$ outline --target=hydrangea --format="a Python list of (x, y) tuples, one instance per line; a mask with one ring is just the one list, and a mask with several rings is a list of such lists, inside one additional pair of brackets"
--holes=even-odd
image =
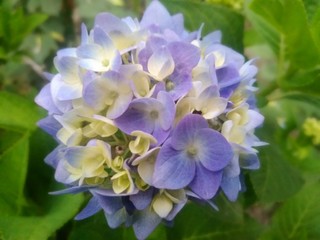
[(265, 144), (254, 135), (255, 128), (262, 124), (264, 118), (255, 107), (254, 94), (257, 89), (253, 86), (257, 70), (252, 61), (245, 62), (244, 56), (221, 43), (221, 34), (218, 30), (201, 38), (201, 28), (194, 32), (189, 32), (184, 28), (182, 15), (178, 14), (171, 16), (162, 4), (156, 0), (151, 2), (140, 21), (129, 17), (121, 19), (109, 13), (99, 13), (90, 32), (83, 24), (80, 47), (59, 50), (54, 60), (58, 73), (49, 77), (49, 83), (40, 91), (35, 102), (48, 111), (48, 116), (39, 121), (39, 126), (54, 137), (60, 144), (44, 161), (55, 169), (55, 179), (67, 187), (55, 193), (71, 193), (86, 192), (90, 194), (91, 198), (86, 207), (77, 215), (76, 219), (86, 218), (100, 211), (104, 211), (109, 227), (115, 228), (121, 225), (132, 226), (138, 239), (144, 239), (163, 221), (172, 221), (188, 201), (202, 201), (214, 205), (213, 201), (218, 194), (224, 194), (231, 201), (235, 201), (239, 193), (244, 187), (241, 176), (245, 170), (259, 169), (259, 161), (255, 147)]

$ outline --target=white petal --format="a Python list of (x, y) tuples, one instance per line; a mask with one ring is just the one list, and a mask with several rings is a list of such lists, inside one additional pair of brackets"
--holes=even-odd
[(160, 81), (164, 79), (168, 76), (171, 75), (174, 70), (175, 65), (172, 57), (169, 51), (166, 47), (161, 47), (152, 54), (148, 61), (148, 70), (150, 73), (155, 79)]

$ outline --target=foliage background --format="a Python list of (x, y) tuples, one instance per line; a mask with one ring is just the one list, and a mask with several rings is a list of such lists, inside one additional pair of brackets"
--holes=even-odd
[[(320, 154), (320, 124), (306, 125), (306, 118), (320, 119), (320, 0), (186, 0), (163, 0), (171, 13), (184, 12), (186, 27), (195, 31), (203, 21), (205, 34), (220, 28), (223, 33), (223, 43), (243, 53), (249, 58), (257, 58), (256, 63), (260, 68), (257, 84), (260, 89), (258, 93), (258, 104), (266, 119), (263, 127), (258, 130), (258, 136), (270, 145), (260, 148), (261, 170), (245, 174), (247, 190), (241, 194), (237, 202), (230, 203), (221, 195), (215, 200), (221, 211), (216, 212), (207, 206), (190, 204), (178, 215), (173, 226), (162, 225), (147, 239), (182, 239), (186, 240), (235, 239), (320, 239)], [(84, 194), (52, 196), (47, 193), (63, 187), (55, 182), (53, 170), (44, 164), (43, 159), (55, 146), (54, 140), (37, 128), (36, 123), (46, 113), (36, 106), (33, 99), (45, 82), (42, 71), (54, 72), (52, 60), (57, 50), (69, 46), (76, 46), (79, 40), (79, 26), (84, 21), (91, 29), (94, 16), (101, 11), (108, 11), (122, 17), (129, 15), (139, 17), (148, 2), (138, 0), (1, 0), (0, 5), (0, 240), (22, 240), (65, 239), (69, 240), (135, 239), (132, 230), (123, 228), (113, 230), (109, 229), (102, 213), (85, 220), (77, 222), (72, 219), (88, 199)], [(311, 136), (306, 131), (306, 126), (311, 128)]]

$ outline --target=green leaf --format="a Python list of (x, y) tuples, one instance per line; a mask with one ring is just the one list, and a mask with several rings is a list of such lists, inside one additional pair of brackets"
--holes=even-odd
[(257, 133), (260, 139), (269, 143), (269, 145), (259, 148), (259, 156), (261, 164), (261, 168), (257, 171), (251, 172), (250, 176), (253, 187), (258, 197), (261, 202), (269, 202), (282, 201), (290, 197), (300, 190), (303, 184), (303, 181), (300, 172), (293, 167), (289, 160), (290, 160), (291, 154), (287, 152), (285, 142), (286, 144), (286, 130), (282, 125), (288, 125), (291, 123), (282, 121), (291, 120), (291, 112), (284, 112), (285, 106), (274, 104), (262, 109), (263, 115), (266, 117), (264, 125)]
[(247, 216), (246, 216), (240, 203), (231, 203), (227, 200), (221, 197), (217, 203), (219, 210), (218, 212), (207, 205), (205, 206), (193, 203), (187, 204), (182, 211), (178, 215), (175, 220), (173, 228), (168, 228), (167, 233), (168, 239), (198, 240), (225, 239), (223, 240), (234, 239), (245, 239), (249, 240), (257, 238), (257, 235), (260, 230), (260, 226)]
[(83, 196), (81, 194), (77, 195), (73, 195), (51, 196), (49, 198), (48, 207), (44, 214), (39, 216), (30, 216), (26, 217), (22, 216), (16, 216), (0, 217), (0, 231), (3, 235), (3, 240), (41, 240), (48, 239), (56, 230), (60, 228), (71, 218), (77, 213), (81, 204), (83, 200)]
[(297, 91), (292, 91), (288, 92), (280, 93), (273, 97), (276, 99), (289, 99), (293, 100), (307, 103), (312, 105), (316, 107), (319, 107), (320, 105), (320, 95), (314, 95), (310, 93), (303, 92)]
[(12, 214), (18, 214), (21, 210), (24, 200), (24, 186), (27, 172), (28, 156), (28, 146), (29, 142), (28, 140), (29, 134), (27, 133), (21, 134), (9, 131), (0, 130), (1, 135), (0, 136), (0, 169), (2, 169), (0, 172), (0, 208), (1, 216), (4, 216)]
[[(280, 43), (279, 44), (280, 48), (277, 54), (281, 54), (283, 50), (287, 59), (291, 61), (289, 62), (296, 67), (307, 68), (313, 67), (319, 64), (319, 50), (314, 42), (310, 31), (304, 6), (301, 0), (272, 0), (268, 1), (260, 0), (253, 0), (250, 5), (250, 9), (259, 16), (279, 34)], [(264, 29), (262, 28), (257, 31), (264, 31)]]
[(319, 227), (320, 223), (320, 207), (319, 203), (320, 195), (320, 184), (318, 181), (317, 183), (309, 185), (305, 187), (296, 195), (292, 198), (285, 202), (283, 206), (276, 212), (272, 219), (271, 225), (269, 229), (266, 233), (262, 235), (261, 239), (298, 239), (296, 240), (305, 239), (319, 239), (320, 233)]
[(33, 0), (29, 0), (27, 4), (27, 7), (29, 11), (33, 12), (40, 9), (41, 11), (42, 12), (52, 16), (58, 16), (60, 12), (62, 4), (62, 1), (52, 0), (41, 1)]
[(272, 145), (259, 151), (259, 153), (261, 164), (261, 168), (257, 171), (250, 173), (251, 181), (253, 185), (255, 191), (259, 199), (263, 202), (267, 202), (282, 201), (290, 197), (298, 191), (302, 187), (303, 183), (300, 173), (289, 164), (286, 159), (287, 155), (280, 150), (274, 143), (269, 143)]
[[(123, 228), (111, 229), (108, 226), (104, 215), (102, 211), (97, 214), (89, 218), (79, 221), (75, 222), (74, 226), (68, 239), (69, 240), (75, 240), (80, 239), (85, 240), (89, 240), (93, 239), (98, 240), (104, 240), (109, 238), (112, 239), (119, 239), (119, 240), (123, 239), (124, 232), (125, 232)], [(132, 231), (129, 237), (127, 234), (127, 239), (134, 239), (134, 236)]]
[(27, 16), (24, 14), (22, 9), (18, 9), (18, 10), (14, 12), (11, 16), (10, 27), (10, 34), (13, 39), (10, 40), (10, 45), (12, 50), (14, 50), (20, 46), (24, 40), (32, 31), (46, 20), (48, 16), (44, 14), (37, 13), (35, 14), (31, 14)]
[(41, 110), (37, 107), (35, 103), (26, 98), (17, 95), (2, 91), (0, 94), (0, 126), (1, 128), (17, 130), (36, 130), (36, 123), (43, 115)]
[[(310, 25), (311, 32), (314, 39), (319, 49), (320, 47), (320, 4), (318, 4), (318, 6), (315, 11), (312, 19)], [(320, 3), (319, 1), (318, 3)]]
[(185, 24), (189, 31), (194, 31), (198, 30), (202, 23), (204, 23), (204, 28), (203, 35), (216, 30), (221, 30), (223, 34), (222, 37), (222, 42), (232, 48), (240, 52), (244, 51), (243, 50), (243, 45), (242, 41), (243, 37), (244, 19), (242, 15), (231, 9), (217, 4), (212, 4), (201, 2), (194, 1), (170, 0), (161, 1), (164, 3), (171, 13), (183, 13), (184, 17)]

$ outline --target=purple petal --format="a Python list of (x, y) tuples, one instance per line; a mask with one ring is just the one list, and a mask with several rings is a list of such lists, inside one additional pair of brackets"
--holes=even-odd
[(54, 58), (54, 65), (61, 75), (66, 76), (71, 76), (74, 74), (78, 75), (77, 74), (78, 67), (77, 62), (77, 57), (63, 56), (62, 57), (58, 57)]
[(154, 190), (151, 186), (148, 190), (144, 191), (140, 191), (138, 194), (132, 195), (129, 198), (130, 200), (133, 204), (137, 210), (142, 210), (146, 208), (151, 203)]
[(65, 150), (65, 146), (63, 145), (58, 145), (54, 150), (47, 155), (44, 161), (46, 161), (44, 162), (54, 168), (57, 168), (58, 163), (62, 156), (61, 157), (62, 151), (64, 148)]
[(94, 42), (97, 44), (101, 46), (104, 50), (105, 51), (109, 53), (113, 52), (115, 47), (114, 46), (112, 41), (110, 37), (99, 27), (95, 27), (93, 31), (95, 32), (93, 34)]
[(43, 87), (37, 96), (36, 95), (35, 101), (38, 105), (47, 110), (49, 114), (59, 114), (61, 113), (57, 107), (55, 105), (52, 98), (51, 91), (51, 87), (50, 83)]
[(56, 191), (52, 192), (49, 192), (49, 194), (54, 195), (67, 194), (71, 193), (74, 194), (83, 192), (87, 191), (91, 188), (93, 187), (91, 186), (92, 187), (86, 186), (75, 186), (73, 187), (72, 187)]
[(179, 74), (173, 74), (170, 79), (172, 82), (174, 86), (173, 89), (167, 91), (170, 93), (170, 94), (173, 100), (175, 101), (182, 97), (186, 95), (192, 87), (192, 82), (191, 75), (187, 74), (183, 74), (177, 75)]
[(95, 17), (95, 21), (94, 25), (99, 27), (101, 28), (107, 33), (112, 35), (113, 33), (116, 34), (125, 34), (131, 33), (131, 30), (130, 29), (122, 20), (115, 16), (109, 13), (100, 13)]
[(105, 214), (107, 221), (108, 224), (110, 228), (115, 228), (119, 227), (122, 223), (126, 222), (128, 215), (125, 209), (126, 208), (122, 208), (116, 212), (115, 213), (111, 215), (106, 213)]
[(239, 176), (240, 172), (239, 159), (239, 154), (234, 154), (234, 155), (232, 159), (228, 165), (224, 168), (224, 176), (229, 178), (233, 178), (234, 177)]
[(171, 132), (171, 129), (169, 129), (166, 131), (163, 130), (160, 126), (156, 125), (153, 132), (152, 131), (152, 135), (157, 141), (158, 142), (154, 145), (151, 146), (158, 146), (162, 144), (169, 136)]
[(218, 171), (224, 168), (229, 163), (233, 156), (233, 151), (231, 146), (225, 138), (218, 132), (214, 130), (208, 128), (206, 129), (202, 129), (198, 130), (196, 138), (199, 143), (201, 150), (198, 155), (199, 159), (205, 168), (212, 171)]
[(154, 129), (154, 122), (151, 122), (148, 117), (146, 112), (141, 110), (142, 109), (147, 110), (149, 107), (148, 101), (153, 101), (153, 99), (134, 99), (130, 104), (128, 108), (119, 118), (115, 119), (115, 122), (118, 127), (124, 132), (128, 134), (129, 134), (133, 131), (138, 130), (143, 131), (147, 133), (151, 133)]
[(175, 70), (174, 70), (177, 74), (186, 73), (191, 74), (191, 70), (197, 65), (200, 59), (200, 52), (199, 48), (189, 43), (181, 42), (173, 42), (168, 45), (168, 47), (172, 55), (173, 59), (175, 63)]
[(171, 17), (169, 13), (165, 7), (158, 1), (152, 1), (145, 11), (140, 23), (141, 27), (147, 27), (151, 25), (157, 25), (163, 27), (167, 26), (171, 19)]
[(239, 84), (240, 80), (240, 78), (238, 70), (231, 64), (216, 70), (216, 72), (220, 88), (224, 88), (232, 86), (234, 88)]
[(90, 191), (93, 195), (98, 201), (98, 203), (107, 214), (111, 215), (115, 213), (124, 206), (122, 202), (121, 197), (111, 197), (103, 196), (98, 194), (93, 190)]
[(223, 191), (227, 197), (230, 201), (236, 201), (239, 192), (241, 188), (241, 185), (240, 181), (239, 176), (233, 177), (235, 178), (228, 178), (223, 176), (221, 184), (221, 187)]
[(261, 168), (260, 167), (260, 162), (258, 156), (255, 154), (242, 154), (244, 155), (240, 155), (240, 160), (239, 158), (240, 164), (240, 166), (245, 169), (249, 169), (253, 170)]
[(186, 147), (190, 142), (194, 140), (195, 136), (195, 133), (200, 129), (204, 128), (208, 128), (208, 124), (206, 120), (201, 116), (197, 114), (188, 114), (183, 118), (177, 126), (172, 136), (171, 143), (173, 148), (177, 150), (181, 150), (186, 148)]
[(220, 186), (222, 177), (222, 171), (214, 172), (208, 170), (199, 163), (196, 166), (196, 171), (195, 176), (192, 182), (188, 185), (194, 193), (195, 193), (203, 199), (210, 199), (214, 197), (218, 190)]
[(181, 202), (178, 202), (180, 203), (174, 205), (173, 209), (171, 211), (165, 219), (169, 221), (172, 221), (179, 212), (180, 212), (187, 202), (187, 198)]
[(75, 220), (81, 220), (89, 217), (95, 214), (101, 210), (101, 206), (100, 206), (98, 201), (97, 198), (93, 197), (89, 200), (89, 201), (85, 208), (78, 214), (76, 215)]
[(195, 162), (190, 160), (187, 155), (182, 152), (176, 150), (172, 148), (169, 140), (168, 140), (161, 148), (156, 160), (153, 179), (153, 185), (158, 188), (174, 189), (178, 189), (182, 188), (186, 186), (191, 182), (194, 177), (195, 171)]
[(165, 92), (161, 91), (160, 91), (157, 96), (157, 98), (164, 108), (160, 117), (160, 123), (161, 127), (163, 130), (167, 130), (170, 128), (171, 128), (175, 115), (175, 104), (173, 100), (169, 94)]
[(56, 136), (56, 134), (62, 127), (62, 125), (51, 115), (48, 116), (38, 121), (37, 124), (39, 127), (49, 134), (53, 136)]
[(97, 188), (96, 190), (95, 188), (93, 192), (102, 196), (111, 197), (122, 196), (126, 196), (138, 193), (138, 189), (135, 188), (132, 192), (128, 193), (123, 193), (119, 194), (115, 193), (112, 189), (101, 189)]
[(148, 207), (141, 211), (138, 211), (134, 216), (133, 222), (133, 227), (135, 234), (138, 239), (146, 239), (160, 223), (161, 222), (161, 218), (149, 207)]
[(96, 59), (103, 60), (103, 55), (102, 57), (103, 51), (103, 47), (97, 44), (87, 44), (85, 45), (81, 45), (81, 46), (77, 48), (77, 54), (79, 58), (83, 58), (88, 59), (86, 58), (92, 59)]

